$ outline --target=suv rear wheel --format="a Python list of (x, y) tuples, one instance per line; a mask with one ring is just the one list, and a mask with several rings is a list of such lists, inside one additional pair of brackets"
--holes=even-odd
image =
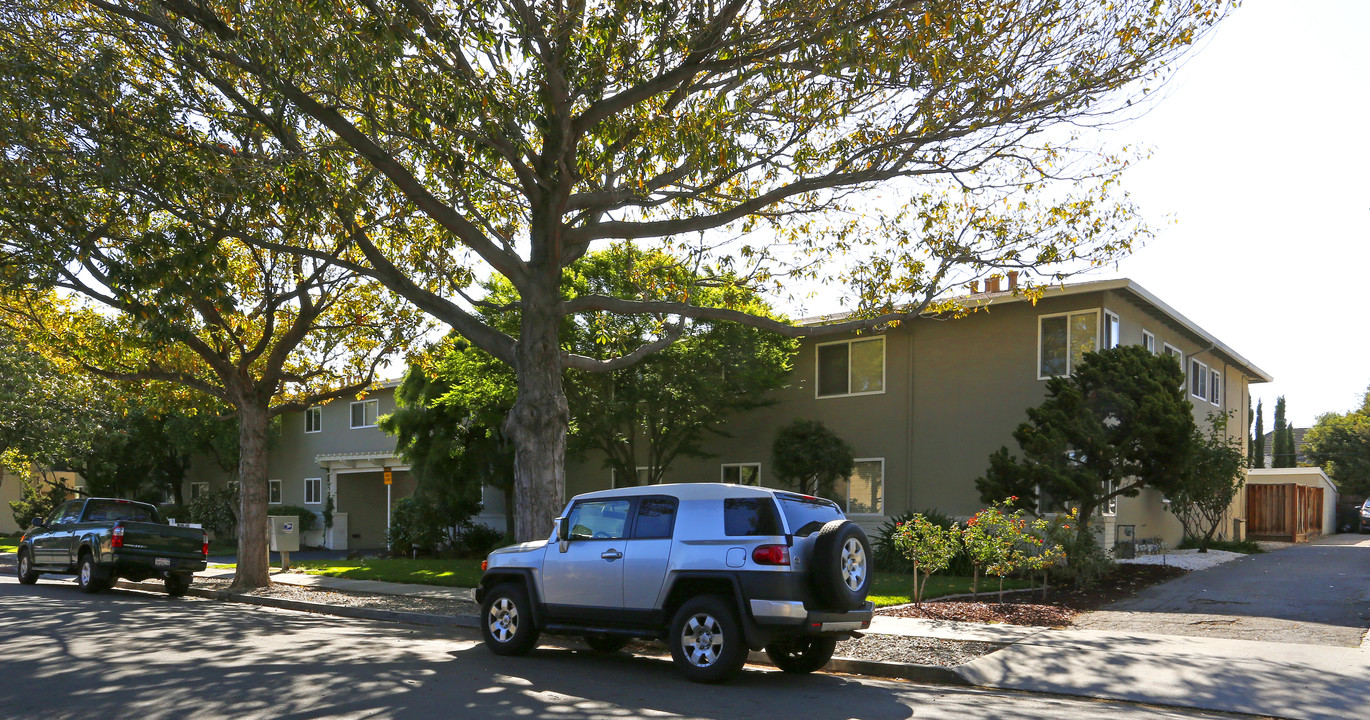
[(787, 673), (803, 674), (815, 672), (826, 665), (834, 653), (838, 640), (834, 637), (796, 637), (773, 642), (765, 647), (766, 654), (779, 669)]
[(860, 609), (864, 605), (871, 583), (871, 564), (872, 552), (868, 538), (860, 526), (849, 520), (832, 520), (819, 530), (815, 540), (811, 570), (814, 591), (827, 606), (844, 611)]
[(488, 648), (496, 654), (510, 656), (526, 654), (535, 647), (540, 632), (533, 620), (530, 603), (526, 591), (520, 584), (504, 583), (493, 588), (482, 603), (481, 628), (484, 641)]
[(686, 678), (694, 682), (713, 683), (724, 681), (738, 672), (745, 662), (748, 650), (737, 615), (725, 600), (716, 596), (699, 596), (688, 600), (676, 611), (670, 626), (668, 640), (673, 660)]

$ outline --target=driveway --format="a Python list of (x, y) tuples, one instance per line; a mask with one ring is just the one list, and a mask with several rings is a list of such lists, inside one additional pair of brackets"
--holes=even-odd
[(1075, 624), (1082, 629), (1150, 633), (1350, 647), (1361, 646), (1370, 623), (1370, 535), (1341, 534), (1240, 559), (1208, 570), (1194, 572), (1152, 588), (1100, 611), (1081, 615)]

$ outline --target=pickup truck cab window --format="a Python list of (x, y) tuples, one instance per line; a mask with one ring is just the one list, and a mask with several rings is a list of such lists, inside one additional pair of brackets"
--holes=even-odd
[(585, 501), (577, 503), (572, 509), (568, 517), (570, 528), (570, 540), (601, 539), (619, 539), (624, 537), (631, 502), (627, 500), (609, 500), (607, 501)]
[(86, 522), (124, 521), (135, 522), (157, 522), (154, 511), (149, 507), (143, 505), (104, 500), (91, 500), (88, 505), (86, 515)]
[(84, 501), (69, 501), (61, 507), (61, 515), (56, 522), (60, 524), (73, 524), (78, 522)]

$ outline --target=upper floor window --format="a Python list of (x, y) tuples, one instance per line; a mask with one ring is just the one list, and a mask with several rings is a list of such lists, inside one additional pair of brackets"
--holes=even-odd
[(721, 482), (728, 483), (753, 486), (759, 486), (760, 463), (729, 463), (721, 465)]
[(1210, 369), (1209, 389), (1209, 401), (1215, 405), (1220, 405), (1221, 399), (1222, 375), (1217, 369)]
[(1208, 381), (1209, 379), (1208, 368), (1205, 364), (1197, 360), (1191, 359), (1190, 364), (1190, 373), (1189, 378), (1191, 395), (1202, 400), (1208, 400)]
[(1044, 316), (1039, 317), (1039, 379), (1070, 374), (1086, 353), (1097, 349), (1099, 338), (1099, 313), (1096, 309), (1078, 312)]
[(305, 433), (316, 433), (321, 431), (322, 407), (310, 407), (304, 413)]
[(838, 503), (843, 506), (847, 514), (882, 514), (883, 508), (884, 458), (879, 458), (856, 459), (851, 476), (836, 483), (834, 488)]
[(282, 504), (282, 480), (268, 480), (268, 500), (269, 504)]
[(351, 417), (350, 428), (367, 428), (376, 426), (378, 417), (378, 401), (374, 399), (350, 403)]
[(1156, 350), (1154, 334), (1150, 333), (1149, 331), (1143, 330), (1142, 333), (1142, 345), (1148, 353), (1155, 354)]
[(827, 343), (817, 346), (816, 397), (829, 397), (880, 393), (884, 392), (885, 376), (885, 337)]
[(1120, 322), (1119, 316), (1109, 311), (1104, 311), (1103, 316), (1104, 321), (1103, 338), (1103, 349), (1109, 349), (1118, 347), (1121, 343)]
[(611, 470), (611, 487), (615, 488), (639, 486), (643, 486), (649, 484), (649, 467), (645, 466), (640, 466), (635, 468), (635, 478), (624, 477), (617, 469)]
[(1179, 364), (1182, 372), (1185, 370), (1184, 355), (1179, 349), (1167, 343), (1163, 347), (1164, 354), (1171, 357), (1174, 357)]

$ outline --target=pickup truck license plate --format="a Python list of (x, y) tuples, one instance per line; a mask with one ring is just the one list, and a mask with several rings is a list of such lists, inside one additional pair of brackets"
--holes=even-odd
[(154, 567), (171, 567), (171, 562), (169, 558), (161, 557), (157, 557), (154, 561)]

